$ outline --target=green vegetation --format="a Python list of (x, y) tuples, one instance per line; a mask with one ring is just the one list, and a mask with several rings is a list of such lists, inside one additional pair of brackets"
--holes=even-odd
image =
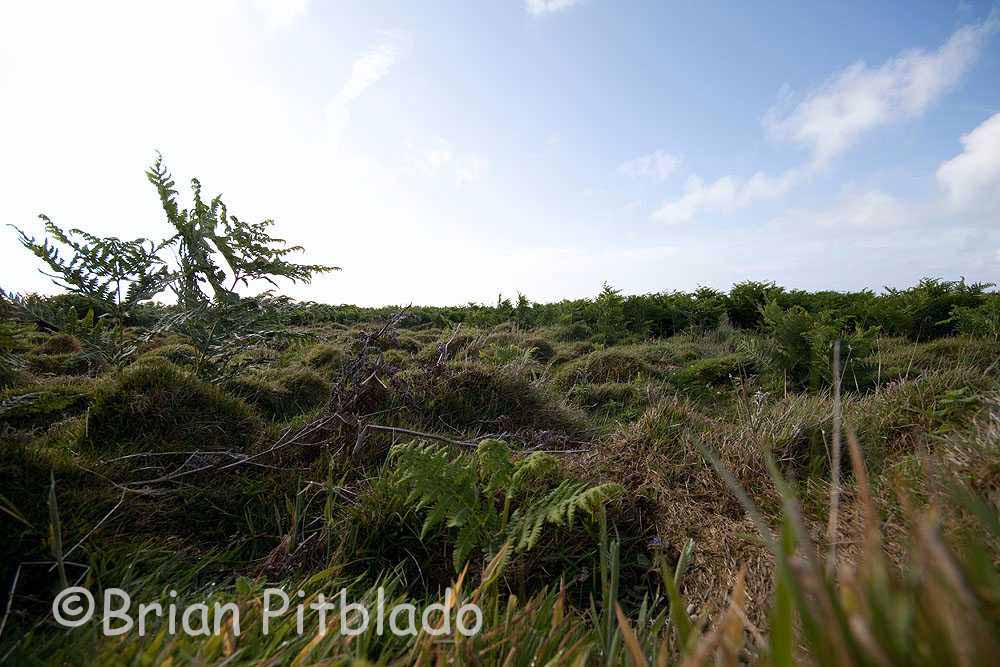
[[(301, 281), (329, 267), (290, 264), (284, 242), (229, 215), (219, 198), (205, 203), (195, 182), (193, 208), (184, 210), (161, 161), (150, 171), (172, 230), (166, 242), (104, 240), (46, 222), (50, 240), (21, 239), (72, 293), (55, 297), (3, 294), (0, 303), (0, 546), (3, 591), (12, 593), (0, 633), (0, 660), (12, 664), (548, 664), (991, 665), (999, 651), (1000, 348), (997, 294), (987, 285), (926, 279), (910, 289), (850, 293), (789, 291), (771, 283), (743, 282), (729, 290), (626, 295), (606, 284), (596, 298), (538, 305), (526, 297), (450, 308), (371, 309), (295, 302), (269, 293), (240, 298), (235, 287), (282, 277)], [(371, 607), (378, 585), (394, 600), (423, 606), (453, 593), (438, 622), (464, 600), (481, 605), (485, 623), (479, 636), (296, 635), (292, 613), (263, 637), (257, 600), (270, 585), (331, 595), (342, 587)], [(161, 619), (145, 637), (103, 638), (92, 626), (70, 631), (54, 626), (48, 609), (62, 579), (98, 590), (117, 585), (146, 600), (176, 589), (179, 602), (214, 598), (241, 605), (243, 633), (207, 637), (167, 636)], [(157, 306), (150, 297), (170, 290), (178, 304)]]

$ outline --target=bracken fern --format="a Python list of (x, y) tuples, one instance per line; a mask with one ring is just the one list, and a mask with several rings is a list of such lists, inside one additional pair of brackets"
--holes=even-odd
[(453, 558), (456, 571), (461, 569), (475, 549), (481, 549), (487, 558), (506, 550), (505, 558), (529, 551), (537, 545), (545, 525), (571, 525), (579, 512), (592, 516), (608, 502), (622, 493), (622, 487), (616, 484), (591, 485), (566, 480), (544, 493), (556, 469), (556, 461), (551, 455), (537, 452), (515, 461), (506, 442), (488, 438), (481, 442), (472, 456), (453, 456), (442, 446), (415, 441), (394, 446), (391, 457), (397, 462), (404, 485), (409, 487), (409, 500), (427, 512), (421, 536), (442, 523), (457, 530)]

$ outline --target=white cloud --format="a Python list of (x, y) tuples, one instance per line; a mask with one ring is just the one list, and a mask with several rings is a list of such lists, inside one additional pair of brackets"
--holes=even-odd
[(893, 196), (876, 189), (857, 191), (852, 189), (844, 193), (832, 206), (817, 210), (797, 209), (788, 211), (769, 223), (769, 227), (776, 232), (788, 231), (792, 229), (801, 230), (808, 236), (811, 230), (825, 229), (836, 230), (852, 229), (874, 231), (892, 229), (923, 218), (926, 211), (916, 211), (913, 207)]
[(996, 113), (968, 134), (961, 137), (963, 152), (940, 165), (936, 173), (938, 184), (944, 190), (948, 204), (954, 210), (980, 211), (1000, 211), (1000, 113)]
[(836, 74), (792, 109), (782, 109), (780, 105), (770, 110), (764, 120), (765, 125), (774, 135), (808, 147), (812, 152), (813, 166), (821, 167), (849, 148), (866, 132), (877, 127), (920, 115), (961, 78), (978, 56), (987, 37), (1000, 27), (1000, 16), (995, 12), (983, 23), (960, 28), (936, 51), (909, 50), (873, 69), (860, 61)]
[(697, 176), (690, 176), (686, 184), (684, 194), (679, 198), (662, 204), (652, 215), (652, 220), (670, 225), (693, 222), (701, 213), (716, 213), (727, 214), (758, 201), (773, 199), (781, 197), (797, 184), (802, 175), (797, 170), (791, 169), (776, 177), (772, 177), (759, 171), (749, 179), (740, 179), (733, 176), (726, 176), (707, 184)]
[[(773, 134), (811, 148), (811, 162), (802, 168), (789, 170), (774, 178), (760, 171), (748, 180), (725, 176), (707, 184), (694, 175), (689, 179), (683, 195), (660, 206), (652, 215), (653, 220), (669, 224), (689, 223), (703, 213), (729, 213), (758, 201), (780, 198), (801, 182), (812, 170), (822, 167), (851, 147), (866, 131), (904, 118), (917, 116), (959, 80), (978, 56), (987, 37), (1000, 28), (1000, 14), (994, 12), (984, 22), (960, 28), (936, 51), (909, 50), (873, 69), (860, 61), (838, 73), (796, 105), (790, 105), (792, 95), (785, 85), (779, 93), (779, 103), (765, 115), (764, 125)], [(885, 213), (884, 202), (869, 199), (856, 203), (852, 215), (861, 220), (866, 216), (864, 205), (872, 207), (868, 214)], [(989, 161), (980, 150), (977, 159)], [(984, 136), (979, 143), (991, 141)]]
[(453, 177), (458, 184), (468, 184), (483, 180), (488, 174), (491, 168), (491, 161), (486, 157), (473, 152), (461, 152), (455, 149), (452, 143), (440, 137), (436, 137), (421, 148), (417, 148), (412, 142), (409, 146), (409, 154), (405, 161), (410, 171), (426, 175), (447, 174)]
[(667, 180), (681, 166), (681, 159), (661, 149), (648, 154), (623, 162), (617, 169), (619, 174), (635, 178), (651, 178), (661, 181)]
[(565, 10), (577, 4), (581, 0), (526, 0), (525, 5), (529, 14), (536, 16), (553, 13)]
[(479, 155), (470, 154), (462, 157), (455, 163), (455, 172), (456, 178), (459, 183), (470, 183), (482, 180), (490, 170), (490, 163), (488, 159)]
[(328, 104), (326, 110), (326, 117), (332, 136), (337, 137), (346, 129), (350, 119), (350, 105), (367, 90), (386, 77), (399, 60), (401, 49), (397, 39), (390, 39), (379, 44), (353, 62), (348, 80)]
[(269, 28), (273, 30), (279, 30), (287, 28), (299, 18), (307, 13), (310, 0), (253, 0), (253, 8), (263, 16)]

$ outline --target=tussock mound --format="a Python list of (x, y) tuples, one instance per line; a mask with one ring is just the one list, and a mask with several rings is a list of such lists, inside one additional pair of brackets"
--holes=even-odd
[(28, 368), (33, 373), (41, 375), (86, 375), (99, 369), (100, 365), (86, 355), (79, 353), (57, 353), (49, 354), (33, 352), (29, 352), (26, 356)]
[(68, 334), (56, 334), (46, 339), (32, 350), (35, 353), (51, 355), (56, 354), (62, 354), (77, 353), (81, 352), (82, 348), (79, 340), (73, 336)]
[(141, 356), (137, 361), (146, 361), (157, 358), (164, 359), (178, 366), (193, 366), (197, 363), (198, 351), (194, 346), (186, 343), (168, 343), (152, 349)]
[(880, 355), (881, 371), (880, 375), (883, 380), (891, 380), (901, 377), (912, 378), (929, 371), (946, 370), (959, 365), (974, 367), (984, 372), (989, 369), (1000, 370), (995, 363), (1000, 357), (1000, 341), (960, 336), (937, 339), (926, 343), (913, 344), (901, 339), (886, 339), (881, 345)]
[(259, 421), (243, 401), (227, 396), (216, 387), (203, 382), (167, 361), (150, 361), (131, 366), (101, 387), (92, 405), (85, 442), (89, 447), (105, 451), (244, 449), (252, 443), (260, 427)]
[(304, 354), (303, 361), (308, 367), (318, 370), (329, 371), (337, 368), (344, 363), (345, 355), (343, 349), (337, 346), (329, 344), (317, 344), (308, 349)]
[(758, 369), (750, 358), (737, 354), (728, 354), (720, 356), (706, 358), (695, 361), (672, 373), (669, 380), (676, 386), (684, 390), (697, 393), (708, 389), (730, 385), (734, 378), (743, 377), (757, 373)]
[(43, 427), (70, 416), (82, 413), (90, 402), (93, 394), (92, 379), (80, 379), (79, 381), (61, 382), (54, 384), (32, 384), (0, 393), (0, 428), (6, 426), (16, 429)]
[(227, 390), (261, 410), (264, 414), (272, 418), (283, 419), (302, 414), (322, 404), (329, 396), (330, 384), (314, 370), (300, 367), (294, 367), (238, 377), (226, 384)]
[(582, 434), (588, 427), (585, 415), (558, 398), (545, 384), (511, 368), (493, 367), (474, 362), (452, 362), (437, 368), (427, 368), (405, 371), (397, 377), (406, 385), (408, 406), (414, 417), (436, 428), (445, 425), (460, 429), (485, 432), (515, 431), (523, 429), (560, 431), (569, 434)]
[(566, 388), (573, 384), (624, 383), (631, 382), (639, 378), (660, 378), (666, 369), (655, 361), (651, 361), (648, 355), (630, 345), (629, 347), (616, 347), (592, 352), (562, 365), (555, 376), (556, 385)]

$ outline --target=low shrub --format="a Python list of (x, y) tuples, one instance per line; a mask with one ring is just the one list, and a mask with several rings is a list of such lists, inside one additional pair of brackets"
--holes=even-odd
[(871, 361), (878, 329), (855, 329), (846, 331), (842, 322), (827, 312), (815, 316), (796, 304), (785, 311), (775, 302), (770, 302), (764, 309), (764, 325), (774, 343), (772, 361), (775, 368), (795, 387), (817, 389), (831, 385), (833, 380), (832, 361), (835, 341), (841, 340), (840, 353), (841, 370), (846, 388), (865, 389), (875, 381), (875, 369)]
[(1000, 294), (989, 294), (984, 303), (978, 307), (958, 306), (952, 310), (952, 320), (958, 333), (995, 341), (1000, 341)]

